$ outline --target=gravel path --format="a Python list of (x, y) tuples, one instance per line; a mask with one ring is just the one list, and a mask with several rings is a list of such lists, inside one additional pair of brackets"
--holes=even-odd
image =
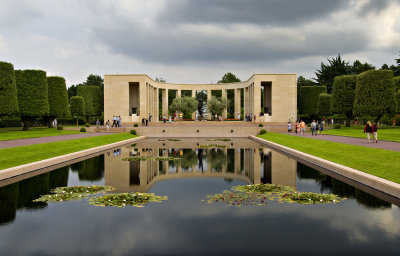
[(19, 139), (15, 140), (0, 141), (0, 148), (9, 148), (14, 147), (31, 145), (36, 144), (52, 142), (69, 140), (74, 139), (86, 138), (91, 137), (101, 136), (109, 134), (113, 134), (111, 133), (81, 133), (77, 134), (72, 134), (66, 135), (52, 136), (36, 138)]
[[(396, 151), (400, 152), (400, 142), (384, 141), (379, 141), (379, 133), (378, 136), (378, 143), (373, 143), (374, 140), (372, 138), (370, 143), (368, 143), (367, 138), (358, 138), (341, 136), (331, 135), (324, 135), (326, 134), (321, 135), (313, 136), (309, 133), (306, 133), (302, 136), (309, 138), (335, 142), (347, 144), (356, 145), (374, 148), (391, 150), (392, 151)], [(289, 134), (295, 136), (300, 136), (294, 133), (286, 133), (284, 134)]]

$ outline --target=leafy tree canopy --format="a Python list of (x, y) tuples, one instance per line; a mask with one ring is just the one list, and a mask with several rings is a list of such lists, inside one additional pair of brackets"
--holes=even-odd
[(228, 83), (241, 82), (241, 80), (233, 74), (230, 72), (228, 72), (223, 75), (222, 79), (217, 82), (218, 83)]
[(179, 98), (174, 98), (170, 106), (169, 107), (170, 112), (173, 113), (177, 111), (183, 113), (184, 115), (192, 113), (196, 111), (198, 107), (198, 102), (196, 99), (189, 97), (177, 97)]
[(359, 60), (355, 60), (357, 61), (354, 61), (352, 67), (351, 65), (351, 69), (350, 73), (353, 74), (359, 74), (369, 70), (375, 70), (375, 66), (366, 62), (365, 63), (361, 63)]
[(332, 92), (332, 88), (335, 76), (336, 77), (337, 76), (350, 74), (351, 70), (351, 67), (347, 61), (343, 61), (339, 53), (338, 57), (330, 59), (328, 57), (328, 64), (321, 62), (321, 68), (316, 70), (318, 71), (315, 73), (317, 77), (316, 81), (321, 85), (326, 85), (327, 87), (327, 92), (330, 93)]
[(217, 115), (221, 115), (224, 109), (227, 108), (228, 104), (228, 100), (226, 98), (222, 98), (220, 99), (216, 97), (212, 96), (210, 101), (208, 103), (207, 101), (208, 112), (209, 112), (214, 115), (217, 114)]
[(4, 62), (0, 62), (0, 116), (5, 115), (13, 115), (18, 112), (17, 91), (15, 75), (14, 68), (11, 63)]

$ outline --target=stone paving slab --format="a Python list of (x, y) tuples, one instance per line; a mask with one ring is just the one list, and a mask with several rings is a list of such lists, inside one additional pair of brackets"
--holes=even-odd
[(51, 136), (36, 138), (32, 138), (20, 139), (14, 140), (0, 141), (0, 148), (8, 148), (22, 146), (26, 146), (30, 145), (37, 144), (52, 142), (69, 140), (76, 139), (92, 137), (101, 136), (109, 134), (114, 134), (112, 133), (80, 133), (78, 134), (71, 134), (65, 135)]
[[(286, 134), (294, 136), (298, 136), (310, 138), (315, 139), (335, 142), (354, 145), (369, 147), (374, 148), (383, 149), (400, 152), (400, 142), (386, 141), (382, 141), (378, 140), (378, 143), (374, 143), (372, 139), (371, 138), (371, 142), (368, 142), (367, 138), (358, 138), (342, 136), (333, 135), (329, 135), (321, 134), (323, 135), (312, 136), (312, 134), (308, 133), (306, 133), (302, 136), (295, 133), (284, 133)], [(378, 134), (378, 138), (379, 140), (379, 136)]]

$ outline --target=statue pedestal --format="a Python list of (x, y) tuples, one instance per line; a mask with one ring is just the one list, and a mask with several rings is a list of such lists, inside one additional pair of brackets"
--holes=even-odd
[(140, 116), (135, 115), (137, 114), (132, 114), (131, 119), (132, 122), (140, 122)]

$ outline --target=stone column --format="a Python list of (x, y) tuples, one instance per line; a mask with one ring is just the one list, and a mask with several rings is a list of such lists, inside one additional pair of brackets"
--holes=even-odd
[(177, 89), (176, 97), (178, 98), (179, 97), (180, 99), (181, 95), (181, 89)]
[(253, 88), (254, 93), (252, 94), (254, 94), (253, 99), (254, 97), (254, 106), (253, 104), (254, 111), (257, 116), (257, 121), (260, 121), (260, 118), (259, 113), (264, 111), (262, 110), (261, 109), (261, 83), (259, 82), (254, 84), (254, 90)]
[[(195, 98), (196, 96), (196, 90), (193, 89), (192, 92), (192, 98)], [(196, 111), (192, 113), (192, 119), (195, 120), (196, 116)]]
[(233, 149), (235, 150), (234, 157), (235, 155), (234, 162), (234, 167), (235, 171), (234, 169), (235, 174), (240, 174), (241, 157), (240, 152), (237, 148)]
[(234, 89), (234, 118), (237, 119), (238, 112), (239, 114), (241, 111), (240, 99), (241, 97), (241, 89)]
[(253, 154), (254, 157), (253, 162), (253, 183), (256, 184), (261, 184), (261, 164), (260, 151), (257, 149), (255, 149), (255, 151)]
[[(225, 119), (227, 118), (227, 108), (224, 108), (223, 112), (222, 113), (222, 118)], [(226, 98), (225, 99), (227, 98), (227, 93), (225, 89), (222, 89), (222, 98)]]
[(147, 84), (143, 82), (142, 81), (139, 85), (139, 111), (138, 115), (140, 116), (140, 122), (143, 117), (146, 117), (147, 107), (146, 109), (147, 103), (146, 101), (147, 97), (146, 90)]
[(159, 88), (154, 88), (155, 98), (155, 111), (157, 119), (156, 117), (157, 122), (159, 122)]
[(168, 89), (163, 89), (162, 92), (162, 114), (166, 116), (167, 120), (168, 118)]
[(249, 105), (250, 107), (249, 100), (249, 87), (245, 87), (247, 88), (244, 88), (244, 115), (247, 115), (245, 114), (250, 113)]
[[(211, 90), (207, 90), (207, 101), (208, 103), (211, 99)], [(213, 115), (209, 112), (207, 113), (208, 119), (209, 120), (211, 120), (211, 115)]]

